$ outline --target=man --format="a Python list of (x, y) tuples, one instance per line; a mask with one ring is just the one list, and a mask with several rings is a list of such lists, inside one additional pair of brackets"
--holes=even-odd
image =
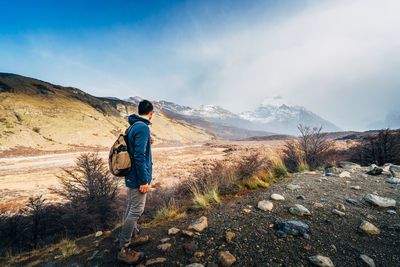
[(152, 179), (152, 164), (151, 145), (152, 141), (149, 128), (150, 122), (154, 113), (152, 103), (146, 100), (142, 100), (138, 106), (138, 115), (133, 114), (128, 117), (128, 121), (131, 126), (127, 134), (128, 150), (132, 160), (132, 166), (131, 171), (125, 176), (125, 183), (127, 187), (127, 205), (122, 229), (120, 235), (120, 250), (118, 254), (118, 260), (130, 264), (136, 263), (140, 261), (144, 258), (144, 253), (135, 251), (129, 248), (130, 244), (136, 245), (145, 243), (149, 241), (149, 236), (138, 236), (139, 232), (137, 222), (144, 210), (146, 200), (146, 196)]

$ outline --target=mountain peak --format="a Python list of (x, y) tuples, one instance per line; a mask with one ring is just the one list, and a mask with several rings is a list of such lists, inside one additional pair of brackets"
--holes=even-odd
[(271, 97), (267, 97), (261, 102), (260, 106), (267, 106), (280, 107), (284, 105), (286, 106), (290, 106), (290, 103), (281, 96), (273, 96)]

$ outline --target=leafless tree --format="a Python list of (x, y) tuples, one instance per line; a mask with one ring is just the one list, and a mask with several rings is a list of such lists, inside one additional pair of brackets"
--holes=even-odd
[(64, 174), (57, 176), (61, 184), (61, 188), (52, 191), (70, 201), (71, 205), (81, 209), (83, 204), (89, 214), (98, 215), (103, 226), (110, 222), (107, 220), (114, 211), (113, 206), (116, 200), (118, 187), (118, 182), (115, 178), (111, 176), (106, 165), (97, 153), (84, 153), (79, 156), (76, 161), (76, 167), (69, 169), (64, 169)]
[(330, 161), (330, 157), (334, 154), (334, 143), (330, 140), (326, 134), (322, 133), (322, 127), (315, 127), (305, 126), (301, 124), (298, 127), (300, 134), (299, 138), (295, 141), (290, 141), (286, 142), (284, 151), (285, 157), (285, 163), (289, 165), (287, 169), (293, 169), (291, 165), (298, 164), (302, 160), (307, 164), (310, 169), (314, 169)]

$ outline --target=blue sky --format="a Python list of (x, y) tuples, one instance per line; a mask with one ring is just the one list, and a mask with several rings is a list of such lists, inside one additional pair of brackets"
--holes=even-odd
[(400, 79), (397, 70), (400, 66), (400, 20), (395, 12), (400, 6), (398, 1), (161, 1), (0, 1), (0, 71), (20, 74), (67, 86), (75, 86), (96, 96), (114, 96), (122, 98), (137, 95), (150, 99), (164, 99), (187, 105), (218, 104), (235, 112), (254, 109), (264, 98), (280, 95), (290, 103), (304, 106), (345, 129), (366, 129), (368, 124), (384, 119), (387, 113), (398, 110)]

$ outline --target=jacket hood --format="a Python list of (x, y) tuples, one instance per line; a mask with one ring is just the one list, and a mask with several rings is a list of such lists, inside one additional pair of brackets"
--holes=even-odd
[(148, 125), (152, 123), (148, 120), (136, 114), (132, 114), (128, 116), (128, 123), (131, 125), (136, 122), (141, 121), (147, 124)]

